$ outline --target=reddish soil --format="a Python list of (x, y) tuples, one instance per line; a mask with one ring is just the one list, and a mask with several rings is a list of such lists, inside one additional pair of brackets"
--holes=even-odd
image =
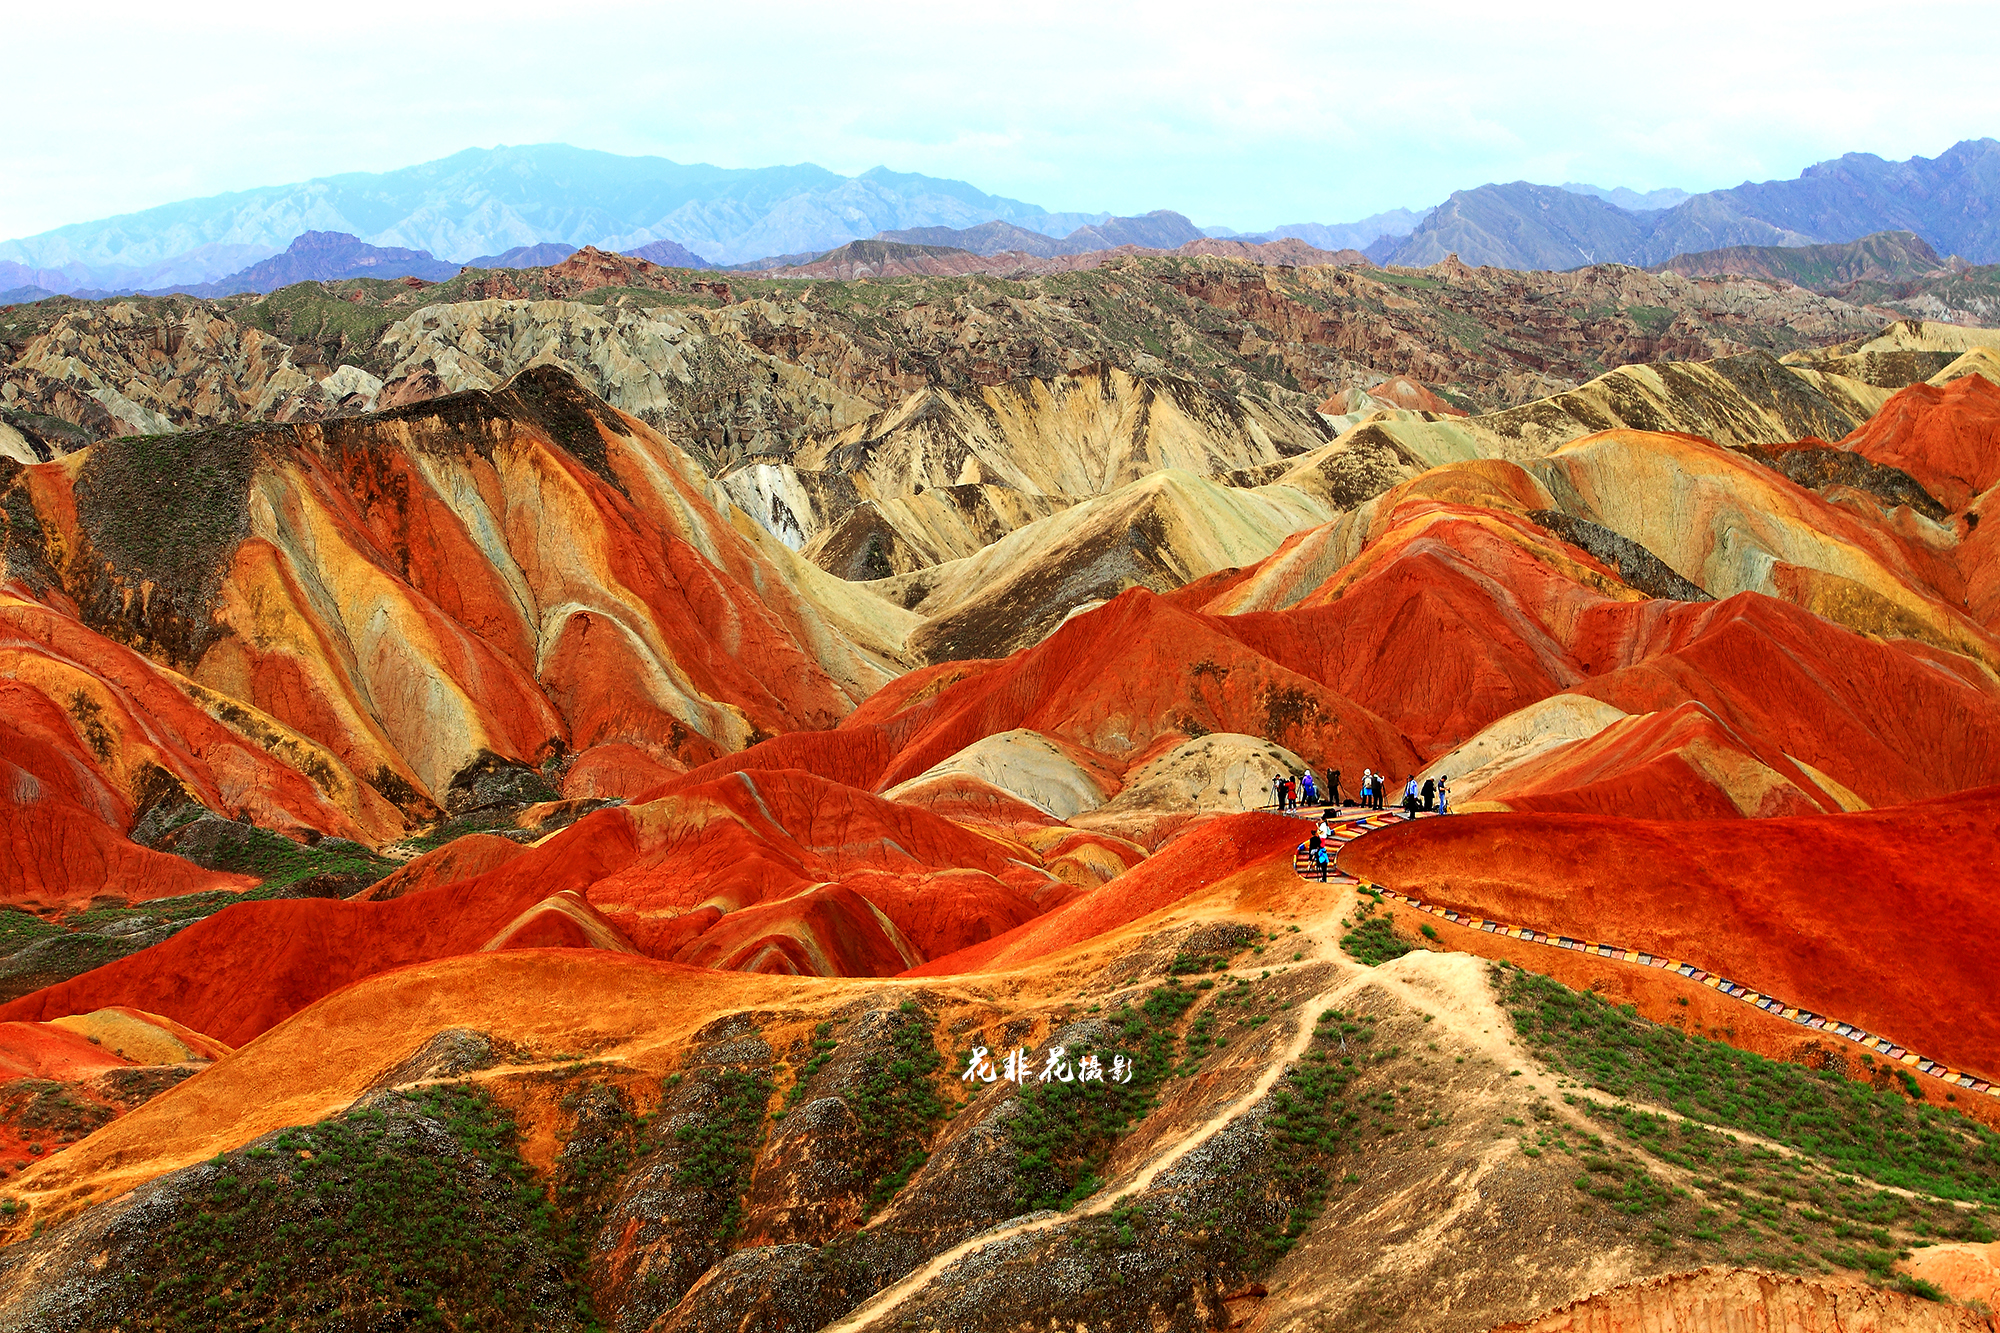
[[(1792, 1004), (1861, 1025), (1913, 1050), (1988, 1077), (2000, 1074), (2000, 1017), (1991, 1004), (1995, 976), (1990, 943), (2000, 936), (2000, 902), (1991, 891), (1991, 868), (2000, 862), (2000, 790), (1990, 789), (1886, 811), (1759, 820), (1632, 820), (1577, 814), (1475, 814), (1398, 826), (1366, 836), (1342, 850), (1341, 867), (1363, 878), (1433, 902), (1501, 920), (1681, 958)], [(1735, 1004), (1734, 1024), (1748, 1025), (1748, 1007)]]
[[(493, 947), (633, 947), (650, 956), (719, 967), (825, 975), (888, 975), (1027, 920), (1070, 891), (1025, 847), (794, 769), (731, 774), (649, 804), (601, 810), (532, 848), (493, 838), (467, 839), (420, 859), (376, 887), (368, 901), (282, 900), (237, 904), (149, 949), (0, 1007), (0, 1019), (47, 1019), (121, 1003), (154, 1011), (237, 1046), (320, 997), (378, 971)], [(524, 913), (565, 892), (578, 895), (588, 912), (556, 913), (525, 931)], [(593, 938), (591, 920), (610, 928)]]
[(1193, 614), (1143, 589), (1132, 589), (1097, 610), (1074, 617), (1046, 641), (1000, 662), (973, 669), (934, 692), (929, 688), (950, 677), (938, 671), (902, 697), (917, 700), (897, 710), (895, 699), (872, 699), (849, 720), (848, 727), (881, 723), (897, 747), (897, 757), (880, 781), (886, 787), (913, 777), (979, 739), (1016, 728), (1029, 728), (1126, 764), (1166, 737), (1228, 731), (1267, 736), (1320, 766), (1414, 768), (1416, 757), (1406, 739), (1381, 717), (1241, 637), (1240, 619)]
[(946, 976), (958, 973), (1007, 970), (1113, 930), (1161, 910), (1254, 865), (1267, 861), (1288, 860), (1309, 826), (1281, 815), (1253, 813), (1212, 819), (1198, 825), (1147, 860), (1102, 887), (1084, 893), (1056, 911), (1006, 933), (912, 969), (909, 976)]
[(1963, 511), (1974, 497), (2000, 482), (2000, 387), (1978, 374), (1969, 374), (1941, 388), (1919, 383), (1899, 391), (1867, 422), (1839, 443), (1839, 447), (1907, 472), (1950, 511)]
[(492, 834), (476, 833), (462, 836), (440, 847), (415, 858), (398, 870), (353, 896), (351, 901), (386, 901), (480, 875), (522, 855), (527, 850), (522, 843)]
[(715, 759), (668, 781), (646, 794), (646, 798), (687, 790), (732, 773), (784, 769), (802, 770), (836, 783), (866, 791), (877, 789), (881, 775), (895, 754), (887, 736), (880, 728), (851, 722), (832, 732), (796, 732), (763, 741), (742, 751)]
[[(1622, 811), (1653, 818), (1706, 819), (1838, 812), (1841, 806), (1792, 761), (1779, 753), (1768, 766), (1787, 782), (1758, 789), (1754, 784), (1761, 759), (1708, 709), (1690, 702), (1620, 721), (1587, 740), (1565, 746), (1511, 768), (1500, 781), (1480, 790), (1481, 801), (1502, 801), (1512, 811), (1600, 813)], [(1706, 769), (1743, 769), (1754, 775), (1740, 782), (1743, 809)]]
[(577, 757), (564, 774), (561, 794), (570, 799), (601, 797), (633, 798), (680, 775), (681, 767), (636, 745), (624, 742), (608, 742), (590, 748)]

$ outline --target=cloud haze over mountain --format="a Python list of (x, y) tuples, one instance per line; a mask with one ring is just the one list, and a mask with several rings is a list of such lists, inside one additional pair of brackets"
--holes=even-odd
[[(1156, 5), (1022, 6), (998, 34), (988, 14), (875, 4), (862, 12), (790, 3), (709, 8), (599, 4), (580, 16), (520, 4), (397, 6), (362, 0), (332, 26), (314, 10), (219, 4), (197, 25), (158, 7), (111, 5), (81, 50), (60, 7), (11, 14), (10, 45), (63, 56), (14, 62), (9, 83), (18, 129), (0, 149), (0, 237), (185, 199), (350, 171), (391, 171), (479, 145), (561, 142), (740, 169), (806, 161), (849, 177), (878, 165), (953, 180), (1046, 208), (1134, 215), (1167, 205), (1206, 225), (1255, 232), (1302, 220), (1351, 220), (1397, 208), (1423, 208), (1484, 180), (1591, 181), (1608, 190), (1709, 189), (1780, 177), (1851, 150), (1901, 160), (1996, 130), (1986, 57), (2000, 42), (2000, 14), (1991, 5), (1934, 4), (1919, 23), (1888, 23), (1877, 6), (1822, 4), (1805, 24), (1788, 8), (1692, 3), (1664, 23), (1650, 10), (1521, 10), (1447, 2), (1401, 7), (1262, 2), (1189, 23)], [(1883, 71), (1922, 69), (1923, 96)], [(78, 60), (90, 68), (88, 97), (74, 86)]]

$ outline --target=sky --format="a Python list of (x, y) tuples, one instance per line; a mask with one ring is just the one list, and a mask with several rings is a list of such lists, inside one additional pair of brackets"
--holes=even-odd
[(1197, 5), (1023, 1), (1007, 7), (872, 3), (586, 4), (351, 1), (336, 7), (263, 4), (18, 5), (8, 16), (10, 133), (0, 137), (0, 238), (184, 199), (342, 172), (390, 170), (472, 147), (547, 142), (742, 168), (809, 161), (851, 175), (876, 165), (958, 179), (1054, 210), (1133, 212), (1172, 207), (1200, 223), (1252, 230), (1298, 221), (1345, 222), (1396, 207), (1427, 208), (1461, 187), (1517, 179), (1696, 191), (1783, 177), (1847, 151), (1933, 156), (1961, 139), (2000, 134), (2000, 3), (1943, 0), (1918, 10), (1831, 0), (1810, 5), (1683, 0), (1671, 6), (1245, 1)]

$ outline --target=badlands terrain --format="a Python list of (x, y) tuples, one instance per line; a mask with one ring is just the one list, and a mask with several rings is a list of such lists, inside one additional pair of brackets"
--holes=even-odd
[[(695, 272), (586, 249), (550, 267), (293, 285), (264, 296), (50, 299), (0, 313), (0, 1328), (1208, 1329), (1991, 1329), (2000, 1294), (2000, 1018), (1993, 1006), (2000, 797), (1999, 330), (1917, 320), (1752, 271), (1416, 269), (1240, 244), (1026, 271), (873, 274)], [(1265, 809), (1275, 773), (1450, 777), (1453, 815), (1350, 823), (1328, 883), (1293, 868), (1310, 824)]]

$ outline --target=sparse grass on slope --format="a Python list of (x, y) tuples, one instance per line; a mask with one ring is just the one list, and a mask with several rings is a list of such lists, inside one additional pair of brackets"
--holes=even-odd
[(718, 1072), (713, 1078), (720, 1105), (714, 1115), (678, 1128), (676, 1136), (686, 1151), (674, 1183), (706, 1190), (723, 1204), (717, 1240), (726, 1243), (733, 1238), (742, 1218), (742, 1201), (758, 1151), (763, 1142), (766, 1113), (773, 1086), (767, 1073), (760, 1069)]
[[(1086, 1055), (1097, 1055), (1105, 1077), (1100, 1081), (1030, 1081), (1020, 1092), (1021, 1111), (1008, 1128), (1016, 1149), (1016, 1203), (1022, 1212), (1043, 1208), (1065, 1209), (1098, 1190), (1102, 1183), (1098, 1174), (1119, 1139), (1153, 1110), (1162, 1083), (1177, 1073), (1175, 1024), (1197, 998), (1197, 991), (1173, 979), (1152, 991), (1136, 1008), (1127, 1002), (1105, 1018), (1109, 1038), (1068, 1052), (1074, 1061)], [(1122, 1055), (1133, 1062), (1129, 1082), (1114, 1082), (1115, 1060)]]
[[(1500, 964), (1492, 977), (1521, 1037), (1545, 1063), (1600, 1091), (1672, 1106), (1686, 1121), (1625, 1102), (1611, 1104), (1565, 1095), (1609, 1135), (1582, 1134), (1559, 1121), (1547, 1105), (1536, 1107), (1536, 1125), (1515, 1121), (1524, 1155), (1566, 1154), (1579, 1160), (1578, 1191), (1636, 1223), (1652, 1222), (1652, 1243), (1665, 1250), (1686, 1243), (1706, 1256), (1788, 1272), (1848, 1270), (1936, 1299), (1891, 1269), (1914, 1246), (1944, 1240), (1991, 1241), (1995, 1219), (1985, 1208), (2000, 1202), (2000, 1136), (1958, 1114), (1852, 1083), (1839, 1075), (1770, 1060), (1640, 1020), (1632, 1012), (1533, 973)], [(1647, 1160), (1686, 1172), (1693, 1190), (1663, 1182)], [(1731, 1129), (1796, 1151), (1740, 1140)], [(1691, 1227), (1682, 1223), (1687, 1205), (1697, 1209)], [(1896, 1189), (1874, 1188), (1856, 1177), (1869, 1177)]]
[[(304, 880), (329, 875), (364, 875), (379, 879), (397, 868), (397, 862), (377, 855), (361, 845), (340, 840), (327, 840), (313, 847), (271, 831), (245, 824), (239, 830), (226, 830), (217, 836), (213, 849), (203, 854), (202, 863), (221, 870), (253, 876), (263, 881), (253, 893), (266, 896)], [(235, 900), (245, 900), (253, 895), (247, 894)]]
[(0, 957), (7, 956), (43, 938), (62, 933), (62, 928), (16, 906), (0, 907)]
[(903, 1001), (893, 1025), (890, 1052), (871, 1058), (865, 1065), (861, 1085), (849, 1098), (861, 1128), (865, 1160), (862, 1171), (871, 1188), (866, 1210), (869, 1214), (893, 1198), (927, 1158), (926, 1146), (945, 1109), (932, 1081), (942, 1062), (934, 1042), (932, 1021), (914, 1001)]
[(1382, 900), (1380, 895), (1365, 889), (1360, 896), (1357, 920), (1350, 931), (1341, 938), (1341, 948), (1357, 961), (1370, 966), (1375, 966), (1412, 952), (1415, 947), (1395, 934), (1392, 916), (1374, 914)]
[(1614, 1096), (1644, 1099), (1719, 1128), (1736, 1129), (1825, 1159), (1840, 1169), (1896, 1187), (2000, 1206), (2000, 1134), (1950, 1109), (1879, 1091), (1837, 1074), (1776, 1061), (1642, 1020), (1628, 1007), (1614, 1007), (1592, 993), (1578, 993), (1537, 974), (1508, 967), (1501, 975), (1501, 994), (1517, 1029), (1549, 1065)]
[(163, 1229), (123, 1265), (125, 1329), (344, 1329), (370, 1327), (521, 1329), (570, 1328), (589, 1318), (571, 1274), (582, 1257), (517, 1152), (515, 1124), (485, 1093), (463, 1086), (433, 1086), (277, 1136), (273, 1141), (215, 1159), (201, 1194), (184, 1199)]

